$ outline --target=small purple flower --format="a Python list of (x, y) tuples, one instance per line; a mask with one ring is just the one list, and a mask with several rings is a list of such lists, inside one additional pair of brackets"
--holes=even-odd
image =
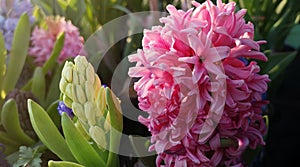
[(64, 112), (71, 118), (75, 117), (74, 116), (72, 109), (67, 107), (64, 103), (63, 101), (59, 101), (59, 103), (57, 109), (60, 115), (62, 115), (63, 111)]
[(11, 5), (7, 5), (6, 0), (2, 0), (0, 5), (1, 9), (0, 10), (0, 32), (2, 32), (5, 39), (5, 45), (7, 50), (10, 51), (12, 43), (14, 32), (20, 17), (23, 13), (27, 13), (31, 24), (34, 22), (34, 18), (32, 15), (33, 6), (30, 1), (31, 0), (13, 0), (9, 3), (14, 3)]

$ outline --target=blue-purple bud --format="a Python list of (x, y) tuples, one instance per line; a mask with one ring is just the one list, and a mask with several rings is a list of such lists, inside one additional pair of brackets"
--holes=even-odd
[(75, 117), (74, 116), (72, 109), (67, 107), (64, 103), (63, 101), (59, 101), (59, 103), (57, 109), (60, 115), (62, 115), (63, 111), (64, 112), (71, 118)]

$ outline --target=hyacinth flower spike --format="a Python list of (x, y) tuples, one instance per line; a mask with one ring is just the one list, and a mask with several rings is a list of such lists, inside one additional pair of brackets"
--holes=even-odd
[[(140, 79), (133, 85), (137, 93), (139, 104), (139, 108), (149, 114), (146, 118), (140, 116), (139, 121), (146, 126), (151, 133), (151, 144), (149, 151), (156, 151), (158, 155), (156, 161), (156, 166), (243, 166), (244, 162), (242, 156), (246, 149), (254, 149), (264, 144), (263, 137), (266, 133), (266, 126), (262, 113), (261, 107), (269, 102), (262, 99), (261, 95), (267, 91), (267, 84), (270, 80), (268, 76), (260, 73), (260, 68), (256, 60), (267, 61), (267, 57), (260, 50), (260, 46), (265, 41), (254, 41), (254, 25), (250, 22), (246, 23), (244, 16), (247, 11), (243, 9), (236, 11), (236, 5), (233, 1), (226, 4), (219, 0), (214, 5), (212, 1), (208, 0), (203, 3), (193, 2), (194, 7), (186, 11), (178, 10), (172, 5), (167, 5), (168, 16), (160, 18), (161, 26), (154, 26), (149, 30), (144, 30), (144, 35), (142, 43), (143, 47), (134, 54), (128, 56), (130, 62), (137, 63), (134, 67), (129, 68), (128, 75)], [(246, 65), (243, 59), (250, 60)]]
[(48, 166), (54, 166), (68, 164), (73, 164), (88, 166), (118, 166), (117, 154), (123, 125), (120, 104), (118, 99), (108, 87), (101, 86), (101, 82), (91, 65), (84, 56), (78, 56), (74, 59), (74, 63), (70, 61), (66, 62), (63, 69), (59, 87), (61, 91), (61, 98), (58, 107), (60, 113), (62, 113), (61, 121), (61, 125), (63, 129), (64, 137), (61, 134), (51, 119), (43, 108), (31, 100), (28, 101), (29, 111), (30, 116), (34, 129), (41, 140), (49, 149), (60, 157), (63, 161), (49, 161)]
[[(78, 119), (81, 124), (87, 133), (97, 145), (102, 150), (109, 149), (113, 151), (117, 151), (118, 146), (119, 138), (118, 132), (122, 132), (122, 118), (121, 113), (120, 102), (117, 98), (108, 87), (101, 86), (101, 82), (94, 69), (84, 56), (78, 56), (74, 59), (74, 63), (70, 62), (66, 62), (62, 72), (62, 77), (60, 83), (60, 89), (62, 93), (62, 98), (65, 104), (73, 110), (74, 114)], [(108, 164), (116, 160), (111, 159), (114, 157), (113, 153), (109, 153), (108, 158)]]

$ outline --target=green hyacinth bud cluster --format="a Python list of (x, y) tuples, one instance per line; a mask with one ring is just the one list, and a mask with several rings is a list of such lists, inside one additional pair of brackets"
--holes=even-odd
[(106, 134), (109, 132), (110, 126), (109, 113), (106, 102), (106, 87), (101, 86), (101, 82), (99, 78), (95, 72), (93, 66), (87, 61), (86, 57), (82, 56), (78, 56), (74, 59), (74, 63), (70, 61), (66, 62), (62, 71), (62, 75), (59, 86), (62, 93), (61, 97), (67, 107), (72, 108), (74, 113), (78, 118), (83, 127), (89, 135), (97, 144), (101, 148), (106, 148), (107, 144)]

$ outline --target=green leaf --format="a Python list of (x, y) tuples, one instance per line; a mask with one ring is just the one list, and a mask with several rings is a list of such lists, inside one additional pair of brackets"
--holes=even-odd
[(57, 127), (61, 127), (61, 117), (58, 112), (58, 108), (57, 110), (59, 100), (54, 101), (52, 104), (51, 103), (47, 109), (47, 112), (53, 122), (56, 126)]
[(70, 19), (70, 21), (71, 19), (73, 24), (77, 25), (82, 18), (84, 13), (85, 13), (86, 7), (85, 1), (83, 0), (71, 0), (73, 1), (69, 1), (69, 3), (66, 9), (66, 18)]
[(6, 74), (4, 78), (2, 87), (5, 94), (10, 91), (14, 88), (19, 78), (23, 68), (26, 58), (29, 45), (30, 33), (30, 25), (28, 16), (25, 12), (20, 18), (15, 30), (12, 44), (12, 48), (10, 54), (10, 59), (7, 68)]
[[(1, 32), (0, 34), (0, 105), (1, 107), (4, 101), (6, 92), (5, 94), (4, 90), (3, 92), (2, 90), (2, 86), (4, 78), (6, 71), (6, 51), (4, 38)], [(1, 124), (1, 108), (0, 110), (0, 126)]]
[(68, 146), (63, 137), (45, 110), (35, 102), (29, 99), (28, 102), (28, 107), (31, 124), (32, 124), (33, 128), (40, 139), (46, 146), (60, 158), (63, 160), (69, 161), (76, 162), (76, 160), (73, 156)]
[(0, 131), (0, 143), (4, 144), (5, 146), (4, 154), (7, 155), (12, 153), (16, 151), (20, 145), (20, 143), (19, 143), (12, 138), (6, 133), (2, 131)]
[(64, 65), (60, 65), (54, 72), (55, 73), (53, 77), (51, 78), (51, 82), (49, 88), (47, 92), (47, 96), (46, 99), (45, 106), (49, 106), (52, 103), (58, 99), (59, 99), (60, 95), (59, 84), (61, 78), (61, 74), (63, 66)]
[(38, 98), (40, 103), (43, 105), (45, 102), (46, 83), (46, 82), (43, 70), (41, 67), (37, 67), (34, 72), (32, 80), (31, 92)]
[(51, 167), (83, 167), (85, 166), (76, 163), (65, 161), (55, 161), (51, 160), (49, 161), (48, 162), (48, 166)]
[(106, 99), (109, 111), (111, 126), (117, 130), (117, 131), (122, 132), (123, 126), (123, 118), (120, 103), (115, 95), (110, 88), (107, 87), (106, 90)]
[(110, 150), (107, 162), (107, 166), (117, 166), (118, 164), (118, 155), (113, 152), (119, 151), (118, 150), (120, 143), (120, 139), (122, 134), (123, 124), (123, 118), (122, 114), (121, 107), (117, 98), (112, 91), (108, 88), (106, 88), (106, 99), (109, 111), (110, 121), (111, 125), (110, 132)]
[(3, 79), (6, 71), (6, 50), (4, 38), (1, 32), (0, 35), (0, 88), (2, 88)]
[(77, 129), (69, 117), (66, 113), (62, 113), (62, 125), (66, 141), (71, 151), (80, 164), (82, 164), (86, 166), (105, 166), (105, 162), (103, 160), (93, 148), (89, 143)]
[(273, 80), (277, 78), (281, 73), (285, 71), (286, 67), (294, 60), (297, 54), (297, 52), (294, 52), (290, 53), (278, 53), (271, 55), (268, 57), (269, 61), (269, 65), (268, 63), (264, 70), (266, 72), (270, 75), (270, 79)]
[(21, 144), (16, 141), (10, 136), (5, 132), (4, 131), (0, 131), (0, 143), (4, 144), (5, 145), (19, 146)]
[(51, 70), (57, 65), (56, 62), (57, 58), (59, 57), (60, 53), (63, 48), (64, 45), (65, 33), (63, 32), (58, 35), (52, 51), (50, 57), (47, 61), (43, 66), (43, 71), (45, 74), (50, 70)]
[(50, 5), (51, 1), (52, 0), (43, 0), (45, 1), (37, 0), (32, 0), (32, 3), (36, 5), (47, 15), (51, 15), (53, 14), (53, 10)]
[(295, 25), (290, 31), (285, 41), (285, 42), (287, 45), (292, 47), (297, 50), (300, 46), (300, 38), (299, 40), (300, 34), (300, 25), (298, 24), (299, 25)]
[(21, 127), (19, 120), (19, 115), (17, 105), (15, 100), (14, 99), (10, 99), (6, 101), (3, 106), (1, 116), (1, 120), (2, 124), (6, 131), (9, 136), (19, 143), (25, 145), (31, 145), (35, 143), (35, 141), (28, 136), (23, 130)]

